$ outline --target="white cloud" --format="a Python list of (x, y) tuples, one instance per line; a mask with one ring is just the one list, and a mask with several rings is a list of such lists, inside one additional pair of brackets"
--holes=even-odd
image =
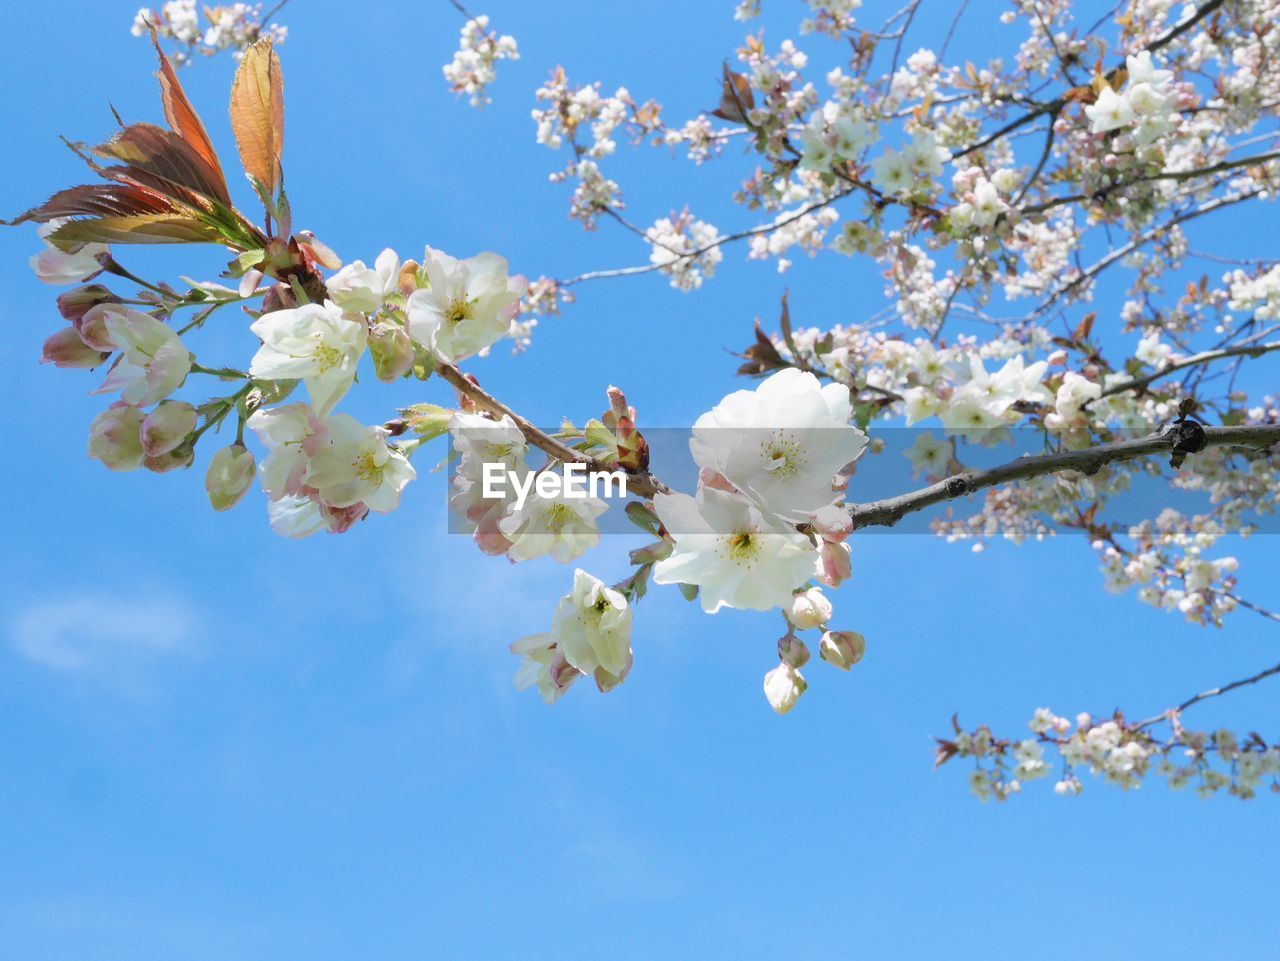
[(14, 650), (38, 665), (57, 671), (78, 674), (103, 671), (115, 673), (116, 669), (188, 650), (191, 646), (194, 618), (188, 606), (169, 599), (142, 598), (125, 599), (84, 594), (38, 601), (19, 613), (11, 622), (10, 637)]

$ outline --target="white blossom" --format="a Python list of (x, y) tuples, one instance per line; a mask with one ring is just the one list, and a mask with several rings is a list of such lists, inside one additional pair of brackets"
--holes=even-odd
[(492, 253), (484, 253), (461, 261), (428, 247), (421, 270), (429, 285), (413, 292), (408, 299), (406, 310), (410, 332), (414, 340), (431, 350), (441, 360), (452, 363), (477, 354), (506, 335), (516, 313), (517, 303), (526, 286), (524, 278), (508, 278), (506, 259)]
[(249, 373), (255, 377), (270, 379), (302, 379), (306, 385), (312, 404), (321, 416), (329, 413), (354, 382), (357, 364), (367, 345), (367, 328), (364, 322), (347, 318), (337, 303), (327, 301), (264, 314), (249, 327), (263, 342), (250, 364)]
[(770, 376), (753, 391), (735, 391), (696, 421), (689, 447), (698, 466), (721, 474), (761, 510), (794, 521), (804, 520), (837, 499), (832, 487), (836, 475), (860, 456), (868, 443), (865, 433), (849, 423), (851, 411), (848, 389), (838, 384), (822, 386), (814, 375), (790, 367)]
[(813, 576), (818, 553), (806, 537), (765, 517), (753, 504), (735, 495), (704, 487), (695, 498), (679, 493), (655, 495), (654, 508), (675, 542), (673, 554), (654, 565), (654, 582), (661, 584), (688, 584), (698, 586), (701, 604), (706, 613), (715, 613), (724, 607), (764, 610), (789, 607), (792, 591)]

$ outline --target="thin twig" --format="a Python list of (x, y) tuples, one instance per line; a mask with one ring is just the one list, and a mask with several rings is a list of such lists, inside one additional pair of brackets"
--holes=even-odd
[(1219, 209), (1249, 200), (1261, 193), (1263, 188), (1258, 188), (1239, 195), (1219, 197), (1160, 224), (1135, 238), (1127, 244), (1110, 252), (1085, 269), (1076, 277), (1059, 287), (1031, 313), (1032, 319), (1042, 316), (1059, 300), (1103, 271), (1114, 263), (1122, 259), (1174, 227)]
[(1237, 689), (1255, 684), (1269, 677), (1280, 674), (1280, 663), (1253, 675), (1200, 693), (1186, 700), (1175, 708), (1152, 717), (1139, 723), (1133, 730), (1141, 730), (1168, 719), (1171, 714), (1179, 714), (1189, 708), (1203, 701), (1223, 695)]
[[(1171, 452), (1178, 441), (1178, 431), (1170, 430), (1131, 440), (1117, 442), (1080, 450), (1036, 456), (1024, 456), (990, 469), (960, 472), (919, 490), (876, 501), (847, 505), (855, 529), (871, 526), (895, 526), (905, 515), (994, 486), (1062, 471), (1072, 470), (1092, 475), (1107, 464), (1128, 461)], [(1280, 442), (1280, 426), (1204, 427), (1204, 449), (1229, 446), (1237, 446), (1264, 449)]]
[(1102, 398), (1132, 390), (1141, 391), (1155, 381), (1181, 370), (1207, 364), (1220, 359), (1241, 356), (1255, 358), (1280, 349), (1280, 341), (1263, 344), (1243, 344), (1221, 349), (1205, 351), (1184, 358), (1154, 372), (1103, 389), (1099, 397), (1091, 400), (1081, 407), (1086, 407)]
[[(629, 267), (591, 271), (558, 282), (559, 287), (567, 287), (591, 280), (645, 274), (669, 268), (682, 261), (695, 259), (718, 247), (757, 235), (771, 232), (786, 226), (818, 210), (828, 206), (850, 195), (855, 190), (849, 189), (815, 202), (768, 223), (734, 233), (721, 236), (701, 247), (679, 254), (676, 260), (665, 263), (654, 263)], [(662, 247), (670, 252), (672, 248)]]

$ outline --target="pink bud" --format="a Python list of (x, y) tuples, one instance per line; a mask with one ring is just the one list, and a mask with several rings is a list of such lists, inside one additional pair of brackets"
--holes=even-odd
[(68, 326), (54, 334), (45, 341), (42, 350), (41, 363), (51, 363), (60, 368), (71, 368), (90, 369), (98, 366), (110, 355), (86, 345), (74, 327)]
[(197, 412), (194, 406), (186, 402), (166, 400), (162, 402), (144, 418), (141, 429), (141, 440), (144, 452), (148, 457), (155, 458), (170, 452), (179, 446), (196, 427)]
[(205, 486), (211, 504), (216, 511), (225, 511), (234, 506), (243, 498), (255, 475), (255, 462), (252, 454), (244, 447), (238, 444), (222, 448), (214, 455), (207, 470)]
[(840, 542), (849, 536), (853, 529), (853, 521), (847, 509), (833, 505), (829, 505), (818, 511), (813, 517), (813, 526), (825, 541)]
[(824, 540), (820, 548), (820, 557), (821, 569), (818, 576), (824, 585), (832, 588), (836, 588), (851, 576), (851, 547), (846, 543), (836, 543)]
[(102, 413), (91, 423), (87, 454), (92, 458), (98, 460), (111, 470), (120, 471), (136, 470), (142, 465), (144, 454), (140, 438), (141, 426), (144, 416), (141, 410), (118, 401)]
[(73, 322), (81, 338), (86, 345), (105, 352), (114, 351), (117, 346), (111, 336), (107, 326), (108, 316), (127, 314), (126, 308), (109, 303), (92, 306)]
[(635, 409), (628, 406), (625, 396), (619, 387), (609, 386), (606, 393), (610, 403), (610, 411), (615, 419), (615, 421), (625, 419), (635, 420)]
[(118, 303), (120, 299), (105, 287), (99, 284), (90, 284), (65, 292), (57, 297), (57, 306), (63, 318), (72, 323), (78, 321), (88, 310), (102, 303)]

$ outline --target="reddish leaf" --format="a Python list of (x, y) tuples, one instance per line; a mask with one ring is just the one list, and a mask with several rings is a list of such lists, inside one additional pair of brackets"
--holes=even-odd
[(161, 86), (162, 101), (167, 122), (171, 128), (207, 166), (210, 177), (221, 187), (220, 200), (229, 197), (220, 163), (206, 130), (188, 99), (168, 59), (160, 48), (154, 26), (152, 26), (151, 35), (160, 63), (160, 69), (157, 74)]
[(1073, 336), (1074, 340), (1078, 343), (1086, 341), (1090, 334), (1097, 315), (1094, 311), (1085, 316), (1075, 330)]
[(754, 106), (754, 96), (747, 76), (732, 72), (726, 63), (723, 68), (722, 92), (719, 106), (711, 112), (712, 115), (731, 122), (746, 123), (748, 113)]
[(280, 162), (283, 142), (283, 92), (280, 62), (269, 40), (260, 40), (248, 49), (237, 71), (231, 94), (230, 116), (241, 159), (246, 172), (262, 184), (270, 195), (276, 195), (282, 178)]
[(42, 205), (26, 212), (11, 223), (16, 224), (28, 221), (46, 222), (61, 217), (88, 216), (112, 216), (175, 212), (172, 203), (160, 196), (141, 188), (124, 184), (97, 184), (74, 187), (58, 192)]
[(218, 173), (211, 170), (190, 145), (177, 134), (150, 124), (138, 123), (127, 127), (110, 140), (94, 148), (92, 152), (98, 157), (120, 161), (128, 167), (160, 180), (145, 185), (157, 190), (165, 183), (178, 186), (189, 193), (160, 190), (174, 199), (186, 203), (203, 198), (207, 208), (212, 200), (230, 207), (230, 199)]
[(951, 759), (957, 754), (959, 749), (955, 743), (950, 741), (935, 738), (938, 745), (935, 755), (934, 769), (936, 769), (944, 764)]
[(770, 371), (787, 366), (770, 339), (765, 336), (758, 319), (755, 324), (755, 343), (749, 346), (740, 356), (747, 362), (739, 367), (736, 374), (746, 376), (760, 376)]

